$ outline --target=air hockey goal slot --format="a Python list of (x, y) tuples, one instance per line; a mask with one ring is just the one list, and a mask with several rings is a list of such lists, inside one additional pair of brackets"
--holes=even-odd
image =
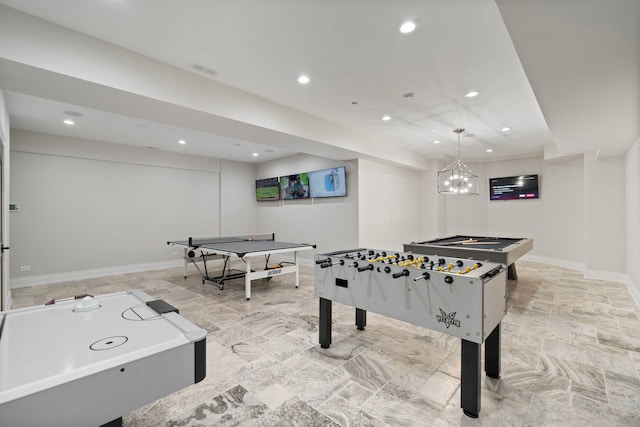
[(127, 320), (138, 321), (158, 320), (162, 318), (162, 314), (174, 312), (179, 315), (179, 310), (163, 300), (155, 300), (149, 301), (143, 304), (139, 304), (131, 307), (122, 312), (122, 317)]
[(168, 303), (163, 300), (155, 300), (151, 301), (148, 301), (146, 304), (156, 312), (159, 314), (163, 314), (173, 312), (179, 315), (179, 310), (175, 307)]

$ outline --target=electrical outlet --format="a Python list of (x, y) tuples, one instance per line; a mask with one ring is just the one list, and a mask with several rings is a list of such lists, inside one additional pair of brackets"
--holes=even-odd
[(31, 271), (31, 266), (20, 266), (20, 271), (22, 272)]

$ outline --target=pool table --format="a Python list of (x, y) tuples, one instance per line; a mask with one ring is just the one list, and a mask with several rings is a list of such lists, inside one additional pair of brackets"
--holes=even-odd
[(508, 267), (508, 279), (517, 281), (517, 274), (514, 262), (533, 249), (533, 239), (525, 238), (487, 237), (456, 235), (449, 237), (420, 242), (404, 243), (404, 251), (428, 255), (437, 255), (473, 259), (479, 261), (489, 261), (502, 263)]

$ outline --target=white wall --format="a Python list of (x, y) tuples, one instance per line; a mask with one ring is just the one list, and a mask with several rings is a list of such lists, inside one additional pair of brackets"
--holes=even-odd
[(360, 247), (396, 250), (403, 251), (403, 244), (417, 240), (418, 233), (418, 192), (419, 172), (414, 171), (365, 160), (359, 160), (358, 174), (359, 240)]
[[(0, 89), (0, 141), (2, 148), (3, 165), (2, 172), (3, 199), (0, 202), (0, 206), (4, 219), (1, 232), (4, 245), (10, 247), (8, 200), (9, 194), (10, 172), (10, 158), (9, 154), (10, 144), (10, 124), (9, 115), (3, 91)], [(2, 258), (2, 286), (0, 286), (0, 299), (2, 302), (0, 310), (10, 308), (11, 296), (9, 289), (9, 271), (10, 251), (4, 251)]]
[[(461, 234), (534, 238), (534, 249), (526, 256), (530, 259), (583, 270), (587, 276), (617, 280), (626, 270), (625, 250), (627, 233), (624, 218), (625, 198), (624, 171), (625, 167), (623, 158), (599, 159), (590, 153), (586, 155), (548, 162), (539, 157), (475, 164), (470, 164), (471, 170), (480, 177), (480, 197), (465, 197), (445, 196), (446, 216), (446, 235)], [(531, 200), (489, 201), (487, 191), (488, 179), (495, 177), (514, 176), (521, 174), (538, 174), (540, 178), (540, 198)]]
[[(514, 237), (528, 237), (534, 239), (534, 249), (529, 253), (528, 258), (584, 269), (584, 167), (582, 158), (570, 159), (564, 161), (546, 162), (540, 157), (483, 163), (468, 163), (469, 167), (479, 178), (479, 195), (465, 197), (441, 195), (433, 196), (436, 186), (436, 174), (428, 171), (421, 174), (421, 186), (431, 187), (421, 191), (421, 212), (427, 211), (431, 207), (439, 212), (439, 221), (435, 221), (432, 214), (427, 217), (434, 224), (429, 230), (432, 234), (427, 235), (426, 229), (421, 231), (420, 240), (457, 234)], [(495, 177), (514, 176), (522, 174), (538, 174), (540, 178), (540, 198), (531, 200), (489, 201), (488, 180)]]
[(541, 173), (541, 193), (540, 198), (542, 209), (541, 216), (528, 216), (527, 221), (537, 222), (539, 237), (534, 244), (534, 253), (550, 259), (563, 261), (563, 265), (583, 270), (585, 262), (585, 201), (584, 160), (581, 156), (576, 158), (542, 164)]
[(626, 200), (626, 228), (627, 238), (626, 242), (627, 282), (634, 295), (637, 304), (640, 306), (640, 205), (640, 139), (638, 139), (626, 155), (625, 164), (626, 175), (625, 180), (626, 184), (625, 188)]
[(596, 152), (587, 152), (585, 156), (585, 263), (588, 277), (595, 277), (604, 272), (626, 272), (626, 267), (625, 176), (625, 158), (598, 159)]
[[(257, 165), (168, 153), (20, 131), (12, 132), (11, 202), (20, 202), (22, 211), (10, 214), (11, 252), (11, 283), (17, 285), (68, 279), (69, 275), (134, 267), (150, 267), (179, 262), (175, 248), (164, 245), (164, 241), (193, 235), (238, 234), (275, 231), (277, 239), (317, 244), (317, 251), (303, 253), (302, 258), (312, 259), (312, 254), (362, 246), (401, 250), (403, 243), (456, 233), (532, 237), (535, 241), (531, 259), (599, 272), (627, 272), (630, 282), (638, 283), (638, 230), (640, 155), (638, 142), (623, 159), (591, 160), (590, 171), (586, 171), (583, 157), (551, 162), (534, 158), (469, 165), (481, 180), (479, 197), (451, 197), (436, 194), (435, 167), (424, 173), (365, 160), (343, 162), (306, 155), (298, 155)], [(341, 198), (263, 202), (255, 201), (255, 179), (346, 165), (349, 196)], [(539, 173), (541, 186), (540, 199), (506, 202), (488, 202), (487, 183), (489, 177), (517, 175), (523, 173)], [(588, 240), (588, 215), (596, 222), (623, 224)], [(627, 184), (618, 191), (609, 191), (616, 181), (625, 166)], [(586, 262), (589, 249), (597, 261), (611, 256), (604, 267)], [(32, 271), (19, 272), (19, 266), (31, 265)], [(616, 263), (615, 256), (624, 259), (626, 247), (626, 263)], [(585, 198), (597, 197), (590, 208)], [(619, 215), (626, 207), (626, 221)], [(136, 238), (144, 243), (130, 244)]]
[(257, 225), (257, 209), (254, 189), (256, 176), (256, 165), (252, 164), (227, 160), (221, 160), (220, 219), (220, 235), (232, 235), (253, 234), (259, 232)]
[(10, 124), (9, 117), (9, 113), (6, 104), (4, 92), (0, 89), (0, 138), (4, 141), (8, 141), (9, 137)]
[(488, 201), (488, 195), (483, 197), (487, 204), (487, 233), (490, 235), (534, 238), (534, 248), (528, 255), (557, 260), (567, 266), (578, 268), (584, 268), (584, 171), (582, 159), (573, 159), (551, 163), (545, 161), (540, 157), (487, 163), (487, 179), (483, 185), (487, 187), (489, 178), (527, 174), (539, 174), (540, 199), (503, 201)]
[[(255, 201), (255, 190), (253, 191), (254, 202), (257, 207), (258, 233), (275, 233), (277, 240), (293, 242), (303, 242), (317, 245), (316, 251), (302, 251), (299, 257), (310, 262), (315, 253), (324, 253), (342, 249), (355, 248), (358, 244), (358, 202), (359, 172), (358, 163), (354, 161), (340, 161), (306, 155), (297, 155), (259, 164), (256, 170), (256, 178), (266, 178), (341, 166), (346, 166), (347, 197), (323, 198), (295, 200), (267, 201), (259, 202)], [(251, 187), (255, 189), (255, 181)]]
[[(58, 281), (180, 264), (181, 250), (165, 244), (167, 240), (185, 239), (189, 236), (220, 235), (222, 221), (234, 221), (227, 226), (231, 231), (236, 221), (255, 227), (255, 207), (245, 202), (253, 182), (252, 176), (253, 166), (227, 162), (226, 169), (231, 179), (225, 180), (227, 187), (221, 192), (221, 160), (191, 156), (14, 130), (12, 137), (11, 201), (20, 203), (20, 212), (11, 213), (10, 231), (12, 236), (11, 284), (17, 286)], [(21, 272), (20, 266), (31, 266), (31, 271)], [(234, 175), (247, 175), (246, 179), (233, 179)], [(225, 207), (220, 205), (224, 197)]]

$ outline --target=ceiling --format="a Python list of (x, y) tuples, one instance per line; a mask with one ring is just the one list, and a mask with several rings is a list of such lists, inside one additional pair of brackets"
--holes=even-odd
[[(346, 150), (298, 135), (303, 144), (281, 143), (269, 133), (217, 132), (215, 126), (203, 127), (164, 122), (151, 114), (137, 114), (122, 96), (107, 111), (98, 99), (78, 105), (32, 90), (27, 95), (3, 80), (0, 66), (0, 90), (4, 83), (12, 128), (248, 162), (261, 162), (302, 152), (342, 159), (370, 155), (369, 137), (387, 146), (386, 160), (393, 161), (393, 152), (431, 159), (456, 157), (456, 127), (466, 128), (461, 140), (464, 159), (491, 161), (538, 155), (551, 159), (597, 150), (601, 156), (623, 156), (640, 135), (640, 0), (397, 0), (347, 0), (336, 2), (317, 0), (217, 0), (213, 1), (125, 0), (0, 0), (2, 5), (167, 64), (202, 79), (203, 84), (213, 81), (239, 90), (361, 136)], [(412, 19), (419, 25), (412, 34), (401, 34), (398, 30), (401, 21)], [(301, 73), (310, 76), (308, 85), (300, 85), (296, 79)], [(75, 116), (75, 126), (62, 125), (62, 117)], [(480, 92), (475, 98), (464, 97), (471, 89)], [(82, 91), (70, 81), (67, 91)], [(188, 142), (178, 146), (179, 138)]]

